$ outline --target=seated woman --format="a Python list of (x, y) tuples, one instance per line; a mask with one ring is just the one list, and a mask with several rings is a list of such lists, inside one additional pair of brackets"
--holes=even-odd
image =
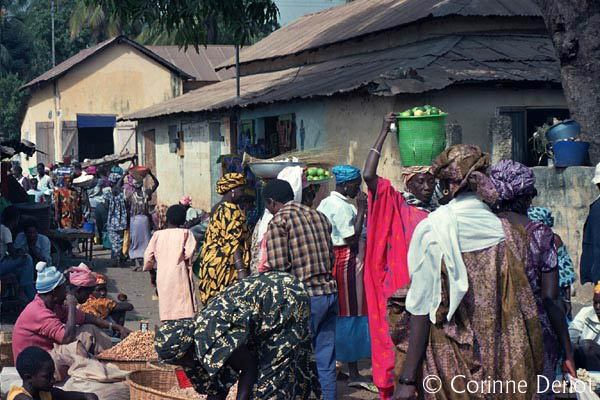
[(21, 250), (32, 258), (34, 265), (41, 261), (51, 264), (52, 263), (51, 254), (51, 244), (49, 239), (46, 235), (39, 234), (36, 221), (31, 218), (23, 220), (23, 232), (21, 232), (15, 237), (14, 247)]
[(197, 392), (205, 394), (212, 400), (225, 399), (231, 386), (238, 382), (238, 399), (302, 399), (321, 398), (321, 392), (312, 351), (312, 341), (310, 331), (310, 299), (301, 283), (294, 277), (286, 273), (273, 271), (247, 278), (234, 283), (212, 299), (196, 318), (165, 321), (157, 332), (155, 346), (160, 359), (168, 363), (182, 366)]
[(122, 326), (124, 325), (126, 317), (126, 312), (131, 311), (134, 309), (133, 305), (124, 301), (117, 302), (107, 297), (107, 279), (105, 275), (99, 273), (95, 273), (95, 287), (93, 291), (83, 303), (79, 305), (79, 309), (84, 312), (94, 316)]
[(12, 386), (8, 395), (7, 400), (30, 400), (34, 399), (47, 400), (98, 400), (98, 396), (93, 393), (85, 393), (81, 392), (67, 391), (54, 387), (55, 382), (54, 378), (55, 370), (55, 365), (52, 358), (44, 349), (34, 346), (30, 346), (23, 350), (16, 359), (16, 368), (23, 382), (22, 386)]
[(575, 361), (576, 367), (594, 371), (600, 370), (600, 281), (594, 288), (592, 306), (582, 308), (571, 323), (569, 327), (570, 338), (574, 348)]
[(77, 310), (77, 300), (71, 290), (67, 291), (67, 281), (63, 274), (54, 267), (41, 262), (35, 266), (38, 273), (36, 284), (37, 294), (32, 302), (28, 304), (16, 321), (13, 331), (12, 349), (15, 360), (26, 347), (33, 345), (37, 346), (51, 353), (56, 345), (63, 345), (72, 343), (79, 340), (90, 354), (97, 354), (112, 346), (111, 339), (99, 329), (114, 329), (124, 337), (129, 334), (129, 330), (120, 325), (116, 325)]

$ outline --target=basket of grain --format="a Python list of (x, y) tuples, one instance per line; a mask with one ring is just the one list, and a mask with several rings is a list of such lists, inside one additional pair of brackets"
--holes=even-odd
[(174, 372), (178, 367), (174, 365), (168, 364), (158, 361), (152, 361), (147, 363), (148, 369), (153, 370), (158, 370), (163, 371)]
[[(137, 371), (133, 372), (127, 377), (127, 381), (130, 387), (130, 400), (159, 400), (163, 399), (184, 400), (205, 400), (208, 396), (199, 394), (192, 388), (180, 388), (178, 382), (176, 375), (173, 371), (168, 371), (155, 369), (151, 370)], [(229, 392), (226, 400), (234, 400), (237, 396), (237, 386), (234, 386)]]
[(113, 347), (104, 351), (97, 356), (98, 360), (103, 362), (115, 364), (120, 370), (129, 371), (145, 370), (149, 369), (148, 363), (153, 362), (158, 360), (158, 356), (154, 348), (154, 332), (147, 332), (135, 331), (122, 341)]
[(13, 354), (12, 349), (12, 333), (10, 332), (0, 331), (0, 368), (9, 367), (14, 366)]

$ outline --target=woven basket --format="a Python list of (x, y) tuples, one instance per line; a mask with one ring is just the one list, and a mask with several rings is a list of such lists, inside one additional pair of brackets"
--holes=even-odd
[(172, 388), (178, 386), (178, 382), (175, 373), (156, 369), (157, 370), (134, 371), (127, 377), (127, 381), (130, 387), (130, 400), (160, 400), (164, 399), (187, 400), (186, 398), (167, 394)]
[(150, 369), (149, 362), (153, 362), (157, 360), (131, 360), (127, 361), (104, 358), (98, 357), (98, 360), (104, 363), (110, 363), (115, 365), (123, 371), (135, 371), (146, 370)]
[(431, 165), (433, 160), (445, 149), (446, 142), (445, 129), (445, 122), (446, 114), (421, 116), (398, 117), (398, 140), (401, 160), (403, 166), (422, 166)]
[(10, 332), (0, 331), (0, 368), (7, 367), (13, 367), (14, 365), (13, 355), (12, 348), (12, 333)]

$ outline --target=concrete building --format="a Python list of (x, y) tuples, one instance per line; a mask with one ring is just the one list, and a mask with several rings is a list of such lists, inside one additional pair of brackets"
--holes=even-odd
[(21, 137), (35, 143), (46, 155), (38, 153), (26, 163), (30, 166), (37, 162), (53, 162), (69, 156), (73, 159), (98, 158), (108, 154), (136, 151), (135, 124), (130, 122), (116, 122), (117, 118), (140, 109), (172, 99), (183, 94), (188, 87), (197, 88), (231, 76), (230, 72), (216, 73), (213, 66), (233, 56), (232, 46), (218, 46), (200, 49), (200, 53), (190, 48), (187, 52), (167, 46), (160, 46), (150, 49), (120, 35), (84, 50), (24, 85), (23, 89), (30, 89), (31, 95), (21, 128)]
[[(196, 146), (213, 161), (221, 154), (246, 152), (259, 157), (272, 157), (290, 150), (337, 149), (338, 158), (330, 162), (362, 165), (387, 112), (400, 111), (417, 105), (432, 104), (449, 113), (448, 122), (462, 129), (462, 142), (477, 144), (490, 152), (493, 143), (489, 134), (491, 120), (500, 115), (508, 116), (512, 122), (511, 150), (515, 159), (530, 163), (535, 159), (528, 140), (535, 127), (553, 116), (562, 117), (568, 114), (561, 86), (559, 64), (538, 9), (531, 0), (521, 0), (508, 3), (497, 0), (474, 1), (440, 0), (358, 0), (348, 4), (305, 16), (278, 30), (241, 53), (241, 98), (236, 98), (235, 79), (227, 80), (127, 115), (124, 119), (138, 121), (138, 133), (153, 131), (157, 139), (156, 158), (162, 160), (157, 169), (161, 184), (158, 195), (162, 202), (174, 202), (183, 194), (190, 194), (201, 207), (209, 208), (216, 196), (206, 188), (213, 188), (216, 180), (207, 170), (182, 170), (177, 165), (186, 165), (189, 146)], [(394, 138), (387, 141), (381, 164), (382, 174), (399, 183), (398, 167), (401, 163)], [(204, 126), (200, 140), (190, 133), (196, 128), (186, 128), (190, 123)], [(181, 180), (162, 186), (163, 178), (180, 175)], [(230, 60), (220, 66), (219, 71), (231, 69), (234, 62)], [(185, 145), (185, 154), (177, 153), (178, 142)], [(209, 134), (211, 123), (214, 135)]]

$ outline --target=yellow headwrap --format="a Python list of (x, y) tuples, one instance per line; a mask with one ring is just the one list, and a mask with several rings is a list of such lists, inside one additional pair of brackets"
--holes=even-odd
[(600, 281), (597, 281), (599, 282), (595, 285), (594, 290), (594, 294), (600, 294)]
[(242, 174), (238, 173), (229, 173), (226, 174), (218, 180), (216, 186), (216, 190), (219, 195), (222, 195), (238, 187), (243, 186), (247, 184), (247, 182), (245, 178)]
[(432, 173), (432, 167), (430, 166), (414, 166), (410, 167), (403, 167), (401, 171), (401, 175), (404, 186), (406, 187), (407, 184), (409, 180), (413, 177), (418, 174), (425, 173)]

